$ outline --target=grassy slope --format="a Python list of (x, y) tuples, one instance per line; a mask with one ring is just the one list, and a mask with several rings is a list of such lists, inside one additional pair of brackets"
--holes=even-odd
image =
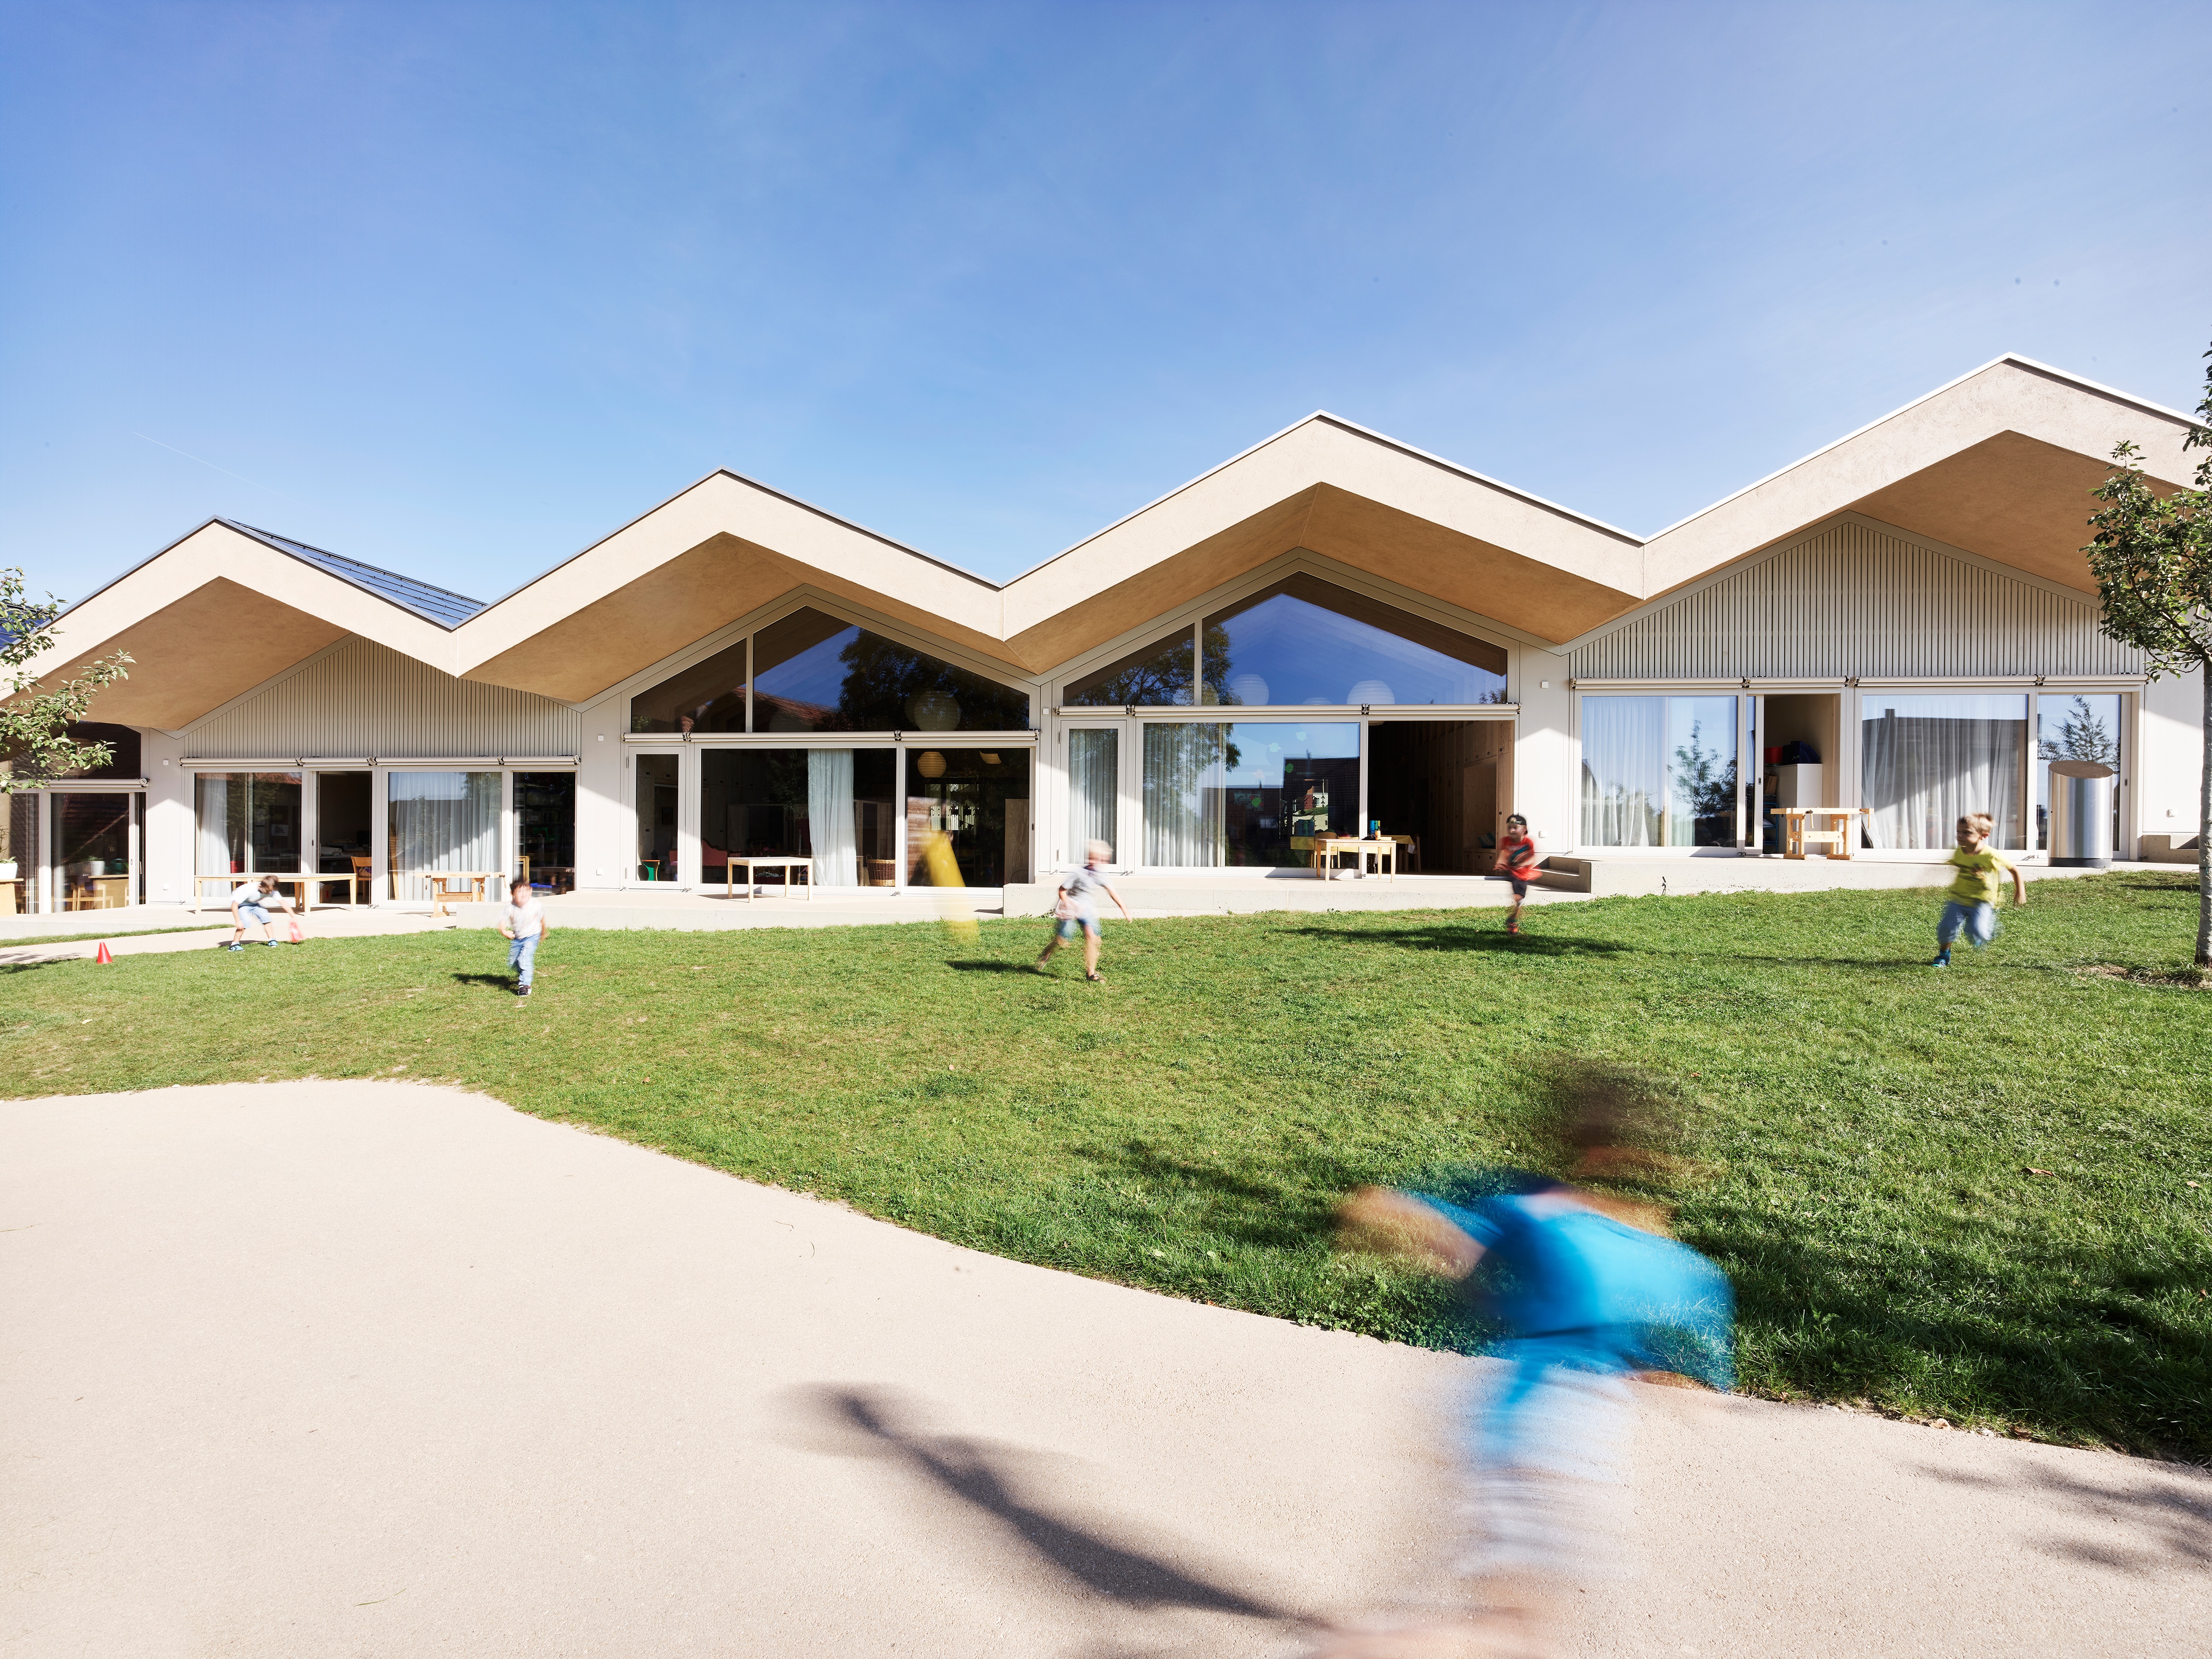
[(544, 1116), (574, 1120), (736, 1172), (847, 1200), (871, 1213), (993, 1251), (1255, 1311), (1410, 1340), (1440, 1340), (1435, 1299), (1418, 1284), (1328, 1250), (1324, 1220), (1345, 1188), (1449, 1158), (1545, 1163), (1535, 1074), (1556, 1057), (1605, 1056), (1668, 1075), (1700, 1105), (1705, 1179), (1680, 1209), (1677, 1231), (1724, 1263), (1740, 1288), (1746, 1385), (2204, 1458), (2212, 1443), (2212, 995), (2082, 972), (2099, 962), (2162, 972), (2185, 962), (2194, 897), (2185, 878), (2131, 874), (2036, 885), (1988, 959), (1929, 971), (1933, 899), (1917, 892), (1612, 899), (1540, 910), (1527, 940), (1506, 942), (1493, 911), (1186, 918), (1111, 929), (1104, 986), (1026, 973), (1044, 923), (990, 923), (967, 946), (934, 928), (553, 935), (528, 1004), (494, 987), (502, 942), (483, 931), (318, 942), (300, 951), (190, 954), (15, 970), (0, 978), (0, 1055), (9, 1093), (73, 1093), (311, 1074), (453, 1078)]

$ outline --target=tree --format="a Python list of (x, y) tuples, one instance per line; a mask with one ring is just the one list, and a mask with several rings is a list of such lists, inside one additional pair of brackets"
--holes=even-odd
[(132, 659), (122, 651), (86, 665), (73, 677), (40, 690), (27, 665), (56, 645), (51, 626), (62, 608), (50, 597), (43, 603), (27, 599), (21, 569), (0, 569), (0, 794), (36, 789), (106, 764), (113, 757), (110, 744), (79, 742), (69, 736), (69, 727), (82, 720), (93, 699), (103, 687), (124, 677)]
[[(2195, 960), (2198, 969), (2212, 969), (2212, 455), (2197, 465), (2193, 487), (2160, 494), (2141, 468), (2137, 446), (2124, 440), (2113, 451), (2113, 470), (2093, 493), (2106, 505), (2088, 520), (2096, 535), (2085, 549), (2101, 604), (2100, 630), (2108, 637), (2145, 652), (2149, 677), (2197, 672), (2202, 677), (2203, 707), (2197, 863), (2199, 907)], [(2212, 429), (2193, 422), (2184, 448), (2212, 450)], [(2205, 395), (2196, 414), (2212, 422), (2212, 370), (2208, 370)]]

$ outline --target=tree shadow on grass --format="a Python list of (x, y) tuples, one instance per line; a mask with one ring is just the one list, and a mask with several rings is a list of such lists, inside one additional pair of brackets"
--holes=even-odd
[(1645, 948), (1615, 941), (1528, 932), (1515, 935), (1493, 929), (1456, 924), (1439, 924), (1420, 927), (1362, 929), (1310, 928), (1299, 930), (1307, 936), (1357, 942), (1380, 942), (1413, 950), (1486, 952), (1508, 955), (1558, 957), (1676, 954), (1650, 952)]
[(1332, 1237), (1336, 1197), (1358, 1182), (1338, 1166), (1309, 1173), (1310, 1184), (1302, 1190), (1277, 1183), (1250, 1180), (1217, 1166), (1164, 1151), (1143, 1140), (1131, 1140), (1111, 1148), (1084, 1148), (1084, 1155), (1095, 1165), (1134, 1177), (1157, 1196), (1150, 1208), (1158, 1208), (1158, 1199), (1185, 1199), (1205, 1230), (1251, 1246), (1293, 1251), (1307, 1249)]
[(2212, 1459), (2212, 1409), (2205, 1379), (2212, 1371), (2212, 1332), (2174, 1311), (2203, 1281), (2207, 1263), (2150, 1247), (2139, 1255), (2058, 1240), (1992, 1239), (1984, 1249), (1893, 1242), (1871, 1253), (1866, 1240), (1723, 1224), (1685, 1228), (1685, 1241), (1712, 1255), (1729, 1273), (1737, 1294), (1740, 1332), (1753, 1371), (1770, 1365), (1778, 1382), (1827, 1398), (1863, 1397), (1965, 1417), (1988, 1414), (2064, 1437), (2106, 1442), (2136, 1454), (2203, 1462)]
[(1303, 1622), (1303, 1616), (1188, 1565), (1190, 1551), (1176, 1548), (1173, 1561), (1138, 1537), (1134, 1529), (1100, 1516), (1079, 1514), (1054, 1490), (1048, 1457), (1031, 1449), (932, 1429), (913, 1399), (885, 1388), (817, 1384), (787, 1390), (782, 1402), (799, 1432), (788, 1438), (810, 1450), (845, 1458), (881, 1458), (969, 1507), (967, 1511), (1051, 1576), (1062, 1591), (1107, 1598), (1121, 1608), (1149, 1613), (1181, 1610), (1230, 1614), (1283, 1624)]

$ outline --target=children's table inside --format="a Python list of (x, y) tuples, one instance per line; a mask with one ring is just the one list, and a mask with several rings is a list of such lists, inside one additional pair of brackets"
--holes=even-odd
[[(1855, 820), (1870, 811), (1864, 807), (1797, 807), (1770, 808), (1770, 814), (1782, 820), (1783, 857), (1802, 860), (1809, 845), (1826, 849), (1825, 857), (1850, 861), (1858, 826)], [(1829, 828), (1808, 827), (1808, 820), (1833, 820)]]
[(753, 897), (759, 869), (779, 869), (783, 871), (785, 893), (787, 897), (797, 873), (805, 872), (806, 895), (811, 902), (814, 887), (811, 857), (781, 856), (749, 857), (734, 855), (729, 857), (726, 869), (726, 897), (736, 895), (735, 870), (741, 866), (747, 869), (744, 893), (750, 902)]

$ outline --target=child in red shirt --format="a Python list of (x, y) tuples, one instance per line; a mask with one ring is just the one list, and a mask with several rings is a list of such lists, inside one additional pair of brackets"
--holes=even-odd
[(1520, 917), (1529, 885), (1537, 876), (1537, 851), (1525, 817), (1516, 814), (1509, 816), (1498, 850), (1498, 866), (1510, 881), (1514, 899), (1506, 925), (1507, 933), (1516, 935), (1521, 932)]

